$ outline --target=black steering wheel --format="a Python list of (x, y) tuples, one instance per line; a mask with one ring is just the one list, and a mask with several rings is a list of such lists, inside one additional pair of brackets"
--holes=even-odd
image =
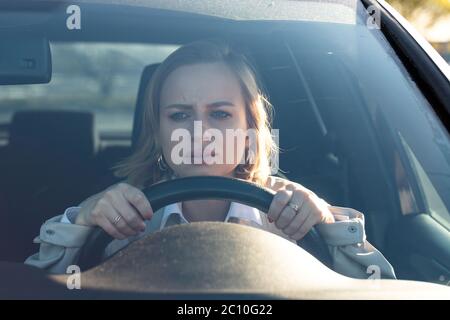
[[(190, 177), (171, 180), (155, 184), (143, 190), (151, 205), (154, 212), (164, 206), (182, 201), (205, 199), (224, 199), (245, 204), (258, 209), (263, 212), (267, 213), (275, 193), (273, 191), (243, 180), (214, 176), (200, 176), (198, 177)], [(81, 250), (79, 258), (79, 265), (82, 270), (87, 270), (101, 263), (104, 250), (114, 239), (102, 229), (98, 228), (91, 234), (86, 243)], [(310, 253), (327, 266), (331, 268), (332, 264), (332, 259), (325, 242), (315, 228), (312, 228), (304, 238), (297, 242), (298, 245)]]

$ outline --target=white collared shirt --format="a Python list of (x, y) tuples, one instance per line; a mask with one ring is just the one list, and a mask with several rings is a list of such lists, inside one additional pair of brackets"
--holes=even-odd
[[(231, 202), (229, 210), (226, 217), (224, 221), (227, 222), (232, 218), (236, 218), (246, 220), (255, 223), (262, 227), (262, 222), (259, 210), (255, 208), (242, 204), (235, 202)], [(164, 228), (166, 225), (168, 218), (173, 214), (179, 215), (181, 219), (181, 223), (189, 223), (182, 213), (181, 207), (181, 203), (176, 203), (165, 206), (163, 210), (163, 215), (161, 223), (160, 230)]]

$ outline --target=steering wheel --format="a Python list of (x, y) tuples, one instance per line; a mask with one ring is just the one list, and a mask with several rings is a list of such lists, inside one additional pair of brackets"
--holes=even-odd
[[(205, 199), (223, 199), (241, 203), (258, 209), (263, 212), (267, 213), (269, 209), (275, 193), (271, 190), (243, 180), (216, 176), (200, 176), (198, 177), (190, 177), (175, 179), (155, 184), (143, 190), (143, 192), (150, 202), (154, 212), (167, 205), (183, 201)], [(114, 239), (102, 229), (98, 227), (89, 237), (86, 243), (81, 250), (78, 264), (82, 270), (87, 270), (101, 263), (104, 250)], [(298, 245), (310, 253), (327, 266), (331, 268), (332, 264), (332, 259), (325, 242), (315, 228), (312, 228), (304, 238), (297, 242)]]

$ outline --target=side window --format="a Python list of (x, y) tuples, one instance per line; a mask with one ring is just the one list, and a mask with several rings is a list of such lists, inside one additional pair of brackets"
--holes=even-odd
[(51, 42), (53, 73), (51, 83), (45, 84), (6, 86), (2, 86), (0, 92), (0, 130), (4, 133), (0, 136), (6, 144), (6, 128), (14, 112), (21, 110), (79, 110), (91, 112), (95, 114), (97, 132), (102, 136), (115, 135), (130, 136), (132, 128), (133, 115), (141, 73), (147, 65), (160, 62), (178, 47), (171, 45), (154, 45), (119, 43), (83, 43)]
[(413, 170), (413, 172), (420, 190), (420, 195), (427, 211), (432, 217), (448, 229), (450, 229), (450, 213), (437, 189), (431, 180), (430, 174), (431, 175), (439, 176), (439, 172), (431, 172), (427, 173), (422, 165), (419, 161), (411, 148), (404, 139), (400, 134), (400, 139), (407, 156), (408, 161)]

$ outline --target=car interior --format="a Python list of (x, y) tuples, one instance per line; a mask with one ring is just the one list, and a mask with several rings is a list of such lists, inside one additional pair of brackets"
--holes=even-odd
[[(36, 235), (40, 225), (46, 220), (63, 211), (67, 207), (76, 205), (84, 199), (118, 181), (114, 176), (111, 168), (130, 153), (139, 133), (139, 119), (142, 113), (145, 89), (158, 64), (151, 64), (142, 71), (135, 110), (131, 146), (110, 145), (99, 150), (92, 113), (83, 112), (46, 110), (32, 111), (17, 111), (8, 127), (8, 144), (1, 149), (2, 185), (2, 218), (6, 232), (2, 234), (9, 239), (17, 239), (16, 246), (9, 248), (9, 252), (2, 251), (2, 260), (11, 260), (20, 261), (37, 250), (31, 241)], [(340, 187), (342, 171), (340, 164), (326, 158), (330, 151), (326, 141), (319, 145), (309, 134), (309, 138), (301, 142), (305, 147), (308, 141), (315, 141), (308, 145), (309, 157), (303, 160), (303, 171), (298, 169), (293, 173), (289, 172), (289, 176), (303, 172), (313, 173), (298, 180), (310, 184), (325, 187), (322, 191), (330, 202), (343, 201), (345, 190)], [(304, 119), (304, 130), (311, 132), (311, 124), (316, 123), (311, 110), (298, 115), (297, 119)], [(285, 139), (294, 139), (294, 143), (299, 144), (298, 138), (304, 136), (297, 130), (298, 136), (286, 136)], [(291, 152), (291, 161), (297, 162), (294, 152)], [(283, 167), (290, 168), (289, 164), (283, 159)], [(284, 117), (281, 113), (277, 110), (277, 117)], [(293, 115), (284, 115), (285, 120)], [(317, 179), (313, 176), (316, 171)], [(19, 234), (14, 230), (20, 230)]]

